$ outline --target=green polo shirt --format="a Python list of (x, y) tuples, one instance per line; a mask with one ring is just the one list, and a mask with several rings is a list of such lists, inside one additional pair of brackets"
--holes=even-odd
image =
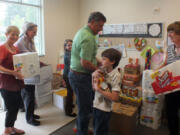
[(94, 64), (95, 66), (97, 63), (96, 59), (97, 47), (97, 39), (95, 35), (93, 33), (91, 29), (87, 26), (81, 28), (76, 34), (73, 40), (72, 50), (71, 55), (71, 63), (70, 68), (75, 71), (84, 73), (88, 73), (92, 72), (84, 68), (81, 64), (80, 60), (83, 59), (88, 61)]

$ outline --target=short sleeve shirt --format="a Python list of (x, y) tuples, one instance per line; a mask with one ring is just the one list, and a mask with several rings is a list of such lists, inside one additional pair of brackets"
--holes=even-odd
[(32, 39), (31, 41), (27, 39), (27, 38), (24, 34), (23, 36), (19, 38), (17, 42), (16, 41), (15, 46), (17, 46), (19, 50), (19, 53), (32, 52), (36, 52), (35, 45), (34, 46), (34, 42)]
[(180, 54), (178, 55), (176, 54), (175, 49), (175, 45), (171, 44), (173, 45), (168, 46), (167, 51), (168, 56), (167, 57), (167, 64), (173, 63), (174, 62), (178, 60), (180, 60)]
[[(3, 74), (5, 73), (0, 73), (0, 89), (3, 89), (11, 91), (17, 91), (22, 90), (20, 89), (24, 87), (24, 84), (22, 80), (20, 80), (16, 79), (13, 75)], [(17, 54), (18, 52), (18, 48), (16, 48), (16, 53), (13, 53), (13, 54), (10, 52), (9, 51), (5, 46), (6, 45), (1, 45), (0, 48), (0, 60), (2, 61), (1, 66), (3, 66), (5, 68), (12, 70), (14, 70), (13, 63), (13, 55)]]
[[(112, 101), (106, 98), (100, 93), (97, 91), (95, 91), (95, 97), (93, 103), (93, 107), (103, 111), (108, 112), (112, 111)], [(121, 75), (118, 70), (119, 69), (114, 69), (114, 70), (109, 73), (108, 72), (107, 78), (105, 78), (107, 84), (109, 84), (111, 88), (111, 91), (115, 91), (120, 92), (121, 76)]]
[(77, 32), (73, 40), (72, 50), (71, 55), (71, 66), (70, 64), (71, 69), (78, 72), (88, 73), (92, 72), (84, 68), (81, 64), (81, 59), (87, 60), (88, 61), (95, 65), (97, 64), (96, 60), (97, 46), (97, 39), (95, 35), (93, 33), (91, 29), (87, 26), (85, 26)]

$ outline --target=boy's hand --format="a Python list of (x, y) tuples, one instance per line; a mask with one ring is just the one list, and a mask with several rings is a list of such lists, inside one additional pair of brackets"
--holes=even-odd
[(96, 71), (92, 73), (92, 86), (95, 91), (95, 80), (101, 76), (101, 73), (99, 69), (97, 70)]
[(94, 90), (98, 91), (99, 89), (99, 84), (100, 82), (98, 77), (94, 77), (93, 82), (93, 86)]

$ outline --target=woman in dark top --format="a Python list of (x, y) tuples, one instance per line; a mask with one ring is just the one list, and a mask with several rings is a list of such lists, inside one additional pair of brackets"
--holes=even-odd
[(68, 39), (66, 41), (65, 39), (64, 48), (65, 52), (64, 57), (64, 65), (65, 65), (64, 67), (63, 78), (66, 84), (67, 90), (67, 94), (65, 106), (65, 114), (68, 116), (75, 117), (76, 115), (77, 114), (73, 113), (73, 106), (74, 108), (73, 101), (73, 91), (69, 83), (68, 75), (70, 68), (70, 64), (71, 52), (72, 44), (72, 40)]
[(0, 91), (5, 104), (6, 110), (7, 110), (5, 118), (5, 129), (3, 135), (19, 134), (23, 134), (26, 133), (22, 130), (15, 128), (14, 125), (17, 118), (18, 111), (20, 103), (21, 97), (21, 90), (24, 86), (23, 80), (22, 82), (23, 77), (20, 73), (14, 70), (13, 63), (13, 55), (17, 54), (18, 52), (18, 48), (15, 47), (14, 44), (18, 39), (19, 37), (19, 29), (15, 26), (9, 26), (6, 31), (6, 33), (5, 33), (7, 38), (6, 42), (1, 45), (0, 46)]

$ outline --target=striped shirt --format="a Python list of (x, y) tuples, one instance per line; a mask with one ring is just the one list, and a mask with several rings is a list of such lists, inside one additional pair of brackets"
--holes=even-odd
[(175, 45), (170, 45), (169, 47), (168, 45), (167, 52), (167, 64), (170, 64), (178, 60), (180, 60), (180, 54), (177, 55), (175, 49)]

